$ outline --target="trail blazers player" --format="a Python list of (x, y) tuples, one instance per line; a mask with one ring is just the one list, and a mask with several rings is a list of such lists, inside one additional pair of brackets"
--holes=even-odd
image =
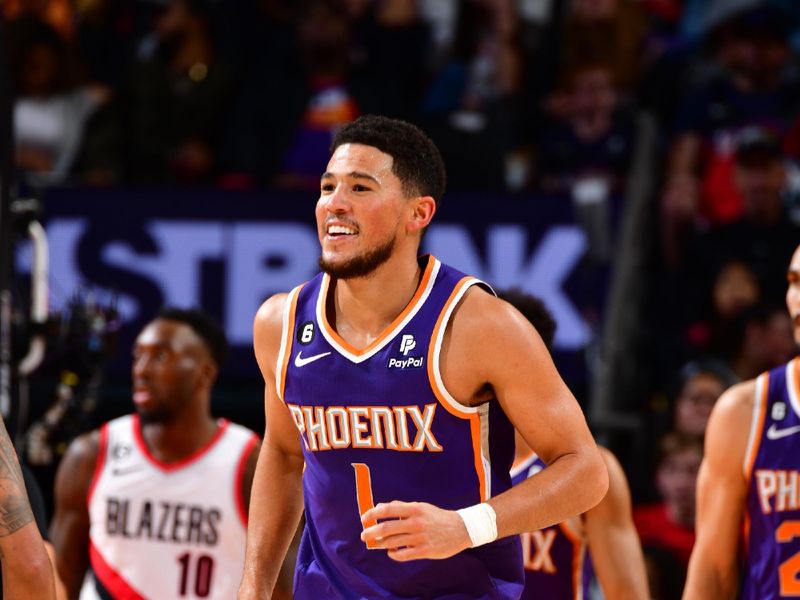
[[(60, 467), (56, 483), (56, 512), (52, 529), (59, 570), (71, 598), (92, 599), (183, 599), (210, 598), (224, 600), (235, 597), (244, 559), (249, 492), (259, 444), (251, 430), (210, 416), (210, 391), (224, 355), (224, 334), (203, 314), (193, 310), (166, 309), (138, 335), (134, 349), (133, 372), (135, 414), (120, 417), (72, 443)], [(92, 574), (81, 590), (88, 559)]]

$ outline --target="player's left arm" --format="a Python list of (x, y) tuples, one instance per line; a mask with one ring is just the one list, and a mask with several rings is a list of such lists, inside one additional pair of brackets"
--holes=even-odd
[[(528, 444), (549, 467), (489, 501), (497, 515), (498, 538), (544, 528), (591, 509), (601, 501), (608, 487), (607, 470), (578, 403), (558, 373), (542, 339), (527, 319), (508, 303), (476, 288), (467, 293), (452, 325), (452, 337), (449, 348), (455, 355), (444, 354), (443, 368), (452, 361), (454, 374), (478, 389), (489, 387), (506, 414)], [(446, 385), (456, 390), (456, 379), (445, 379)], [(472, 378), (466, 364), (475, 369)], [(465, 387), (460, 394), (468, 393)]]
[(646, 572), (643, 554), (638, 536), (632, 519), (631, 498), (625, 474), (616, 458), (606, 448), (600, 448), (609, 474), (609, 489), (602, 501), (585, 514), (585, 529), (591, 554), (593, 565), (605, 597), (609, 600), (645, 600), (649, 595)]
[(254, 476), (261, 447), (261, 442), (259, 441), (252, 446), (245, 462), (244, 470), (241, 481), (241, 496), (245, 511), (249, 512), (251, 493)]
[[(608, 484), (607, 471), (578, 404), (557, 372), (541, 338), (527, 320), (509, 304), (475, 288), (469, 290), (456, 310), (444, 337), (440, 361), (445, 386), (459, 402), (470, 405), (493, 396), (531, 447), (549, 466), (544, 471), (488, 501), (496, 514), (497, 538), (543, 528), (589, 510), (603, 498)], [(460, 514), (423, 503), (395, 502), (377, 505), (362, 515), (362, 521), (385, 520), (364, 530), (361, 538), (389, 550), (389, 556), (397, 561), (423, 558), (445, 558), (471, 546), (472, 542)]]

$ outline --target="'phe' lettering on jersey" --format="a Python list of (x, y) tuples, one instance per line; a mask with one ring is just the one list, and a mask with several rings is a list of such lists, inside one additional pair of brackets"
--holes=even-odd
[(792, 511), (800, 509), (800, 487), (798, 479), (800, 472), (792, 470), (782, 470), (760, 469), (755, 472), (756, 483), (760, 504), (763, 514), (769, 514), (774, 511), (779, 512)]
[(219, 540), (218, 528), (221, 520), (221, 509), (161, 501), (137, 501), (108, 497), (106, 501), (106, 526), (108, 535), (132, 539), (138, 539), (171, 543), (215, 546)]
[(287, 405), (307, 449), (313, 451), (352, 448), (386, 449), (400, 451), (424, 451), (439, 452), (443, 449), (431, 430), (438, 404), (434, 403), (423, 406), (336, 406), (328, 407)]

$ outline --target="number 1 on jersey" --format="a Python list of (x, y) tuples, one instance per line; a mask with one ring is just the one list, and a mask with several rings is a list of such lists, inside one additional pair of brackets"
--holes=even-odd
[[(351, 463), (355, 472), (356, 489), (359, 514), (362, 515), (370, 509), (374, 507), (374, 503), (372, 491), (370, 469), (365, 463)], [(364, 528), (377, 524), (377, 520), (372, 520), (363, 524)], [(369, 542), (366, 547), (373, 550), (376, 546), (373, 542)]]

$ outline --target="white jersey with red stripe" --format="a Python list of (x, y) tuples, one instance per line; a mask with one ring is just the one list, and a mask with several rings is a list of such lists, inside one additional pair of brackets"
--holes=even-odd
[(194, 454), (176, 463), (164, 464), (150, 453), (143, 439), (138, 416), (128, 415), (109, 422), (101, 428), (97, 465), (87, 499), (90, 519), (90, 558), (93, 576), (88, 578), (81, 593), (81, 600), (98, 599), (226, 599), (235, 598), (244, 564), (246, 528), (246, 510), (242, 496), (242, 480), (247, 459), (258, 438), (248, 429), (221, 419), (214, 439)]

